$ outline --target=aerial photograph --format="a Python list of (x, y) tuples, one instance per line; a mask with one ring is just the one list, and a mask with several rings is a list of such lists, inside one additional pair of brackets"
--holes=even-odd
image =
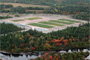
[(0, 0), (0, 60), (90, 60), (90, 0)]

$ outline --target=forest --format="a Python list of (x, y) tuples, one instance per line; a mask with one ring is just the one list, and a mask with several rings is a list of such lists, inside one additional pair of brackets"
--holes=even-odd
[[(38, 5), (36, 4), (41, 5), (46, 5), (51, 7), (47, 8), (44, 8), (40, 7), (42, 8), (38, 7), (21, 7), (23, 6), (14, 7), (11, 5), (0, 5), (0, 10), (1, 8), (0, 13), (13, 13), (11, 12), (17, 13), (21, 13), (19, 14), (23, 13), (30, 14), (30, 13), (35, 14), (57, 14), (70, 15), (74, 18), (78, 19), (85, 20), (89, 21), (90, 20), (89, 17), (90, 13), (89, 15), (89, 0), (39, 0), (41, 1), (33, 0), (6, 0), (8, 1), (4, 0), (0, 0), (0, 2), (11, 2), (16, 3), (29, 4), (33, 4)], [(8, 8), (10, 9), (7, 9)]]
[[(10, 52), (11, 54), (16, 53), (23, 53), (39, 51), (56, 51), (54, 52), (47, 52), (43, 55), (40, 55), (42, 56), (35, 59), (36, 60), (85, 60), (85, 56), (86, 58), (90, 53), (88, 52), (82, 52), (84, 48), (90, 50), (90, 24), (89, 22), (84, 24), (84, 23), (79, 25), (79, 27), (67, 27), (67, 28), (63, 30), (53, 31), (49, 33), (46, 34), (46, 33), (39, 32), (35, 30), (30, 30), (23, 32), (21, 32), (22, 28), (16, 26), (10, 23), (9, 24), (5, 23), (0, 23), (0, 44), (3, 46), (0, 46), (0, 51)], [(39, 6), (41, 7), (33, 7), (27, 6), (29, 7), (18, 6), (16, 7), (11, 4), (0, 4), (0, 13), (7, 13), (11, 14), (15, 13), (15, 17), (19, 17), (18, 13), (19, 14), (53, 14), (64, 15), (68, 15), (74, 18), (75, 19), (79, 19), (87, 21), (90, 21), (89, 15), (90, 17), (89, 11), (90, 13), (89, 4), (89, 0), (0, 0), (0, 3), (5, 3), (3, 2), (10, 3), (15, 3), (26, 4), (37, 5), (41, 5)], [(0, 14), (0, 19), (2, 19), (13, 18), (10, 15), (2, 16)], [(61, 51), (63, 50), (67, 52), (67, 53), (64, 53), (62, 54), (57, 51)], [(71, 50), (72, 52), (72, 53), (68, 53), (68, 49), (69, 50)], [(41, 6), (48, 6), (47, 8)], [(78, 49), (80, 50), (78, 53)], [(77, 52), (74, 52), (72, 51), (76, 51)]]
[(6, 34), (10, 32), (13, 32), (22, 30), (22, 28), (20, 28), (10, 23), (11, 24), (4, 23), (0, 23), (0, 34)]
[(53, 53), (53, 52), (51, 53), (47, 52), (49, 53), (45, 53), (45, 55), (43, 55), (40, 57), (34, 60), (85, 60), (85, 56), (86, 57), (90, 54), (88, 52), (84, 52), (80, 51), (81, 52), (76, 53), (78, 52), (68, 53), (63, 53), (65, 54), (57, 53)]
[(38, 0), (40, 1), (36, 0), (0, 0), (0, 2), (8, 2), (19, 3), (30, 4), (34, 4), (38, 5), (36, 4), (41, 5), (53, 5), (53, 4), (58, 2), (55, 0)]
[[(67, 15), (71, 15), (73, 18), (85, 20), (89, 21), (89, 14), (90, 16), (89, 11), (89, 6), (52, 6), (48, 8), (36, 7), (25, 7), (17, 6), (19, 7), (14, 7), (11, 5), (1, 5), (0, 4), (1, 8), (0, 12), (3, 13), (13, 13), (26, 14), (24, 13), (28, 14), (32, 13), (33, 14), (39, 14), (37, 13), (42, 14), (42, 13), (47, 14), (58, 14)], [(6, 10), (4, 7), (2, 6), (6, 6)], [(7, 8), (7, 6), (8, 6), (8, 7)], [(10, 9), (7, 9), (8, 8)]]
[(63, 50), (67, 51), (69, 49), (73, 50), (71, 51), (75, 50), (79, 50), (78, 49), (82, 50), (85, 49), (89, 49), (90, 43), (90, 39), (89, 41), (90, 37), (90, 33), (89, 29), (90, 23), (86, 23), (86, 24), (81, 25), (78, 27), (68, 27), (67, 29), (61, 30), (54, 32), (49, 33), (47, 34), (40, 32), (39, 32), (35, 30), (33, 30), (35, 31), (31, 30), (24, 32), (19, 32), (11, 34), (3, 35), (5, 36), (0, 36), (1, 40), (1, 45), (2, 43), (1, 50), (4, 51), (15, 53), (25, 52), (36, 51), (58, 51)]
[(8, 8), (13, 8), (13, 6), (12, 5), (8, 5), (0, 4), (0, 10), (2, 10)]
[(34, 4), (38, 5), (36, 4), (41, 5), (47, 5), (51, 6), (58, 5), (62, 5), (73, 4), (77, 4), (75, 5), (80, 4), (89, 3), (89, 0), (38, 0), (40, 1), (36, 0), (0, 0), (0, 2), (8, 2), (19, 3), (30, 4)]
[(77, 19), (88, 20), (89, 20), (89, 14), (90, 16), (89, 11), (90, 13), (89, 8), (88, 4), (87, 6), (85, 5), (74, 5), (70, 6), (66, 5), (67, 6), (53, 6), (45, 10), (44, 9), (44, 13), (45, 13), (49, 14), (47, 13), (52, 14), (57, 14), (70, 15), (75, 18)]
[(3, 19), (12, 18), (12, 17), (8, 15), (6, 16), (0, 16), (0, 19)]

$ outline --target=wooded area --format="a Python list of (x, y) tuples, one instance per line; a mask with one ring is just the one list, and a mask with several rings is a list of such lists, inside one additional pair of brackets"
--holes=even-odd
[(67, 51), (69, 49), (73, 50), (77, 50), (80, 49), (80, 50), (84, 49), (88, 49), (90, 45), (90, 39), (89, 41), (90, 37), (90, 33), (89, 35), (90, 31), (88, 30), (90, 30), (89, 25), (90, 27), (90, 23), (88, 23), (81, 26), (77, 27), (69, 27), (66, 29), (60, 31), (52, 32), (47, 34), (40, 32), (31, 30), (24, 32), (20, 33), (20, 32), (18, 33), (8, 34), (5, 36), (0, 36), (1, 40), (1, 45), (2, 43), (1, 50), (11, 52), (22, 52), (37, 51), (47, 51), (48, 49), (48, 51), (52, 50), (50, 51), (54, 50), (56, 51), (61, 50), (65, 50)]

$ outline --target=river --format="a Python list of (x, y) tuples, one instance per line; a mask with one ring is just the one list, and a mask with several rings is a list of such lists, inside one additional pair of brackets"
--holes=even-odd
[[(26, 60), (35, 59), (41, 56), (42, 54), (40, 51), (38, 55), (34, 54), (36, 55), (27, 55), (23, 54), (22, 56), (14, 56), (12, 55), (8, 56), (1, 53), (0, 54), (0, 58), (3, 60)], [(86, 49), (83, 49), (83, 53), (84, 52), (88, 51), (90, 54), (90, 50)], [(68, 53), (65, 51), (58, 51), (61, 53)], [(73, 53), (72, 52), (71, 50), (68, 50), (69, 53)], [(90, 58), (90, 55), (87, 57), (85, 58)], [(72, 51), (74, 52), (78, 52), (77, 51)], [(78, 50), (79, 53), (80, 50)]]

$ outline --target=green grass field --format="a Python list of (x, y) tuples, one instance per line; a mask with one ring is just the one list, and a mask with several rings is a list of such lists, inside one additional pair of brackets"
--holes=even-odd
[(50, 22), (53, 22), (65, 24), (74, 24), (72, 22), (68, 22), (57, 20), (50, 20)]
[(19, 20), (11, 20), (14, 22), (25, 21), (21, 19)]
[(74, 23), (79, 23), (80, 21), (71, 20), (67, 19), (58, 19), (62, 21), (66, 21)]
[(53, 28), (53, 26), (50, 26), (38, 23), (32, 23), (27, 25), (39, 26), (37, 27), (49, 28)]
[(51, 25), (59, 26), (63, 26), (63, 24), (53, 23), (55, 22), (48, 22), (44, 21), (39, 23)]
[[(38, 27), (48, 28), (52, 28), (56, 26), (63, 26), (67, 24), (79, 23), (81, 21), (77, 21), (66, 19), (60, 19), (56, 20), (50, 20), (47, 22), (48, 21), (44, 21), (37, 23), (32, 23), (27, 25), (39, 26)], [(33, 19), (35, 18), (30, 18)]]
[(25, 18), (29, 20), (41, 19), (43, 18), (38, 17), (34, 17), (32, 18)]

